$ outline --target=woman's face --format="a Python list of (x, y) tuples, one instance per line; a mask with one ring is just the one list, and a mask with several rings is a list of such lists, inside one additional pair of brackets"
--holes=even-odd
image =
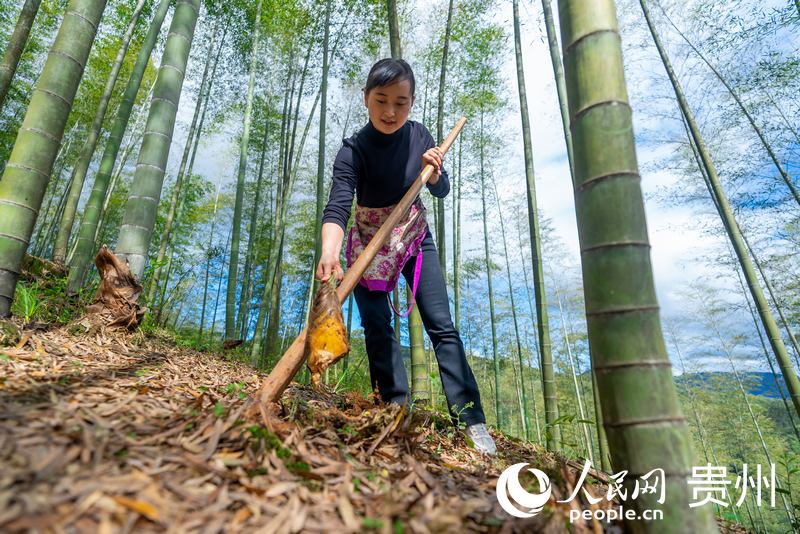
[(411, 95), (411, 85), (409, 80), (404, 80), (384, 86), (378, 86), (371, 89), (363, 98), (368, 111), (370, 121), (377, 130), (385, 134), (392, 134), (401, 128), (407, 120), (415, 98)]

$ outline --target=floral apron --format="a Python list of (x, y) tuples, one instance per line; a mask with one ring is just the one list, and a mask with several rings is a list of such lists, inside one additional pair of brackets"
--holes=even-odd
[[(405, 216), (398, 223), (392, 231), (387, 241), (367, 268), (359, 282), (363, 286), (372, 291), (384, 291), (390, 293), (397, 284), (403, 268), (408, 260), (416, 254), (411, 302), (403, 317), (410, 313), (417, 290), (422, 264), (422, 251), (421, 246), (428, 228), (425, 216), (425, 208), (420, 198), (417, 198)], [(354, 225), (350, 229), (345, 255), (349, 269), (364, 250), (396, 205), (379, 208), (372, 208), (356, 205)], [(397, 315), (401, 314), (389, 299), (391, 307)]]

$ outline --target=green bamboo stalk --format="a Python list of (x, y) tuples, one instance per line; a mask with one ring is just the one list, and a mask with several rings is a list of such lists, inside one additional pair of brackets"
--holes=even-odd
[(172, 269), (172, 265), (174, 249), (174, 243), (170, 243), (169, 248), (169, 252), (167, 256), (166, 270), (163, 282), (157, 301), (148, 304), (153, 308), (152, 314), (154, 323), (157, 324), (166, 326), (169, 318), (168, 316), (162, 323), (162, 314), (167, 300), (166, 296)]
[(284, 192), (287, 187), (289, 176), (286, 172), (284, 164), (286, 157), (285, 146), (287, 142), (288, 122), (292, 96), (295, 88), (294, 47), (292, 47), (289, 58), (281, 116), (281, 127), (279, 136), (278, 177), (276, 186), (275, 205), (272, 211), (273, 223), (267, 249), (267, 265), (262, 274), (266, 274), (265, 284), (270, 284), (269, 288), (265, 285), (259, 304), (250, 355), (251, 359), (251, 366), (263, 368), (266, 362), (263, 356), (262, 344), (263, 330), (271, 300), (273, 274), (271, 269), (278, 267), (271, 261), (278, 256), (273, 256), (273, 251), (278, 244), (282, 229), (283, 214), (282, 207)]
[[(782, 387), (778, 379), (773, 362), (765, 343), (755, 312), (749, 299), (740, 269), (734, 269), (751, 315), (767, 361), (770, 367), (774, 381), (783, 401), (789, 418), (796, 435), (800, 440), (800, 433), (797, 428)], [(702, 177), (716, 208), (719, 209), (718, 201), (714, 194), (710, 181), (704, 168), (697, 148), (690, 134), (688, 124), (683, 116), (682, 122), (687, 135), (694, 160)], [(781, 311), (767, 278), (760, 265), (756, 256), (743, 232), (742, 237), (766, 284), (775, 305), (779, 312), (791, 339), (797, 343)], [(731, 259), (735, 258), (735, 254), (730, 248), (730, 244), (728, 244)]]
[(23, 51), (28, 40), (29, 34), (35, 18), (40, 6), (41, 0), (26, 0), (22, 8), (16, 25), (5, 51), (0, 68), (0, 109), (1, 111), (6, 97)]
[(242, 137), (240, 143), (240, 152), (236, 191), (232, 224), (233, 224), (229, 269), (228, 275), (226, 297), (225, 338), (229, 340), (235, 338), (236, 301), (242, 212), (246, 173), (254, 89), (256, 72), (258, 68), (258, 60), (259, 38), (262, 23), (261, 19), (263, 0), (258, 0), (255, 14), (252, 51), (251, 56)]
[(291, 97), (290, 93), (294, 91), (295, 80), (294, 57), (293, 52), (290, 58), (285, 86), (283, 102), (281, 114), (281, 125), (279, 137), (278, 163), (277, 165), (279, 178), (277, 182), (274, 215), (278, 213), (282, 196), (281, 189), (286, 173), (284, 169), (285, 151), (285, 145), (287, 141), (287, 134), (290, 104)]
[(574, 171), (572, 137), (569, 126), (569, 116), (563, 68), (560, 54), (560, 50), (554, 22), (550, 0), (542, 0), (543, 13), (548, 44), (551, 60), (562, 122), (562, 126), (568, 158), (571, 176), (574, 176)]
[(681, 111), (687, 122), (694, 142), (700, 155), (716, 201), (715, 204), (740, 263), (750, 290), (779, 365), (796, 410), (800, 415), (800, 383), (791, 363), (776, 323), (757, 280), (751, 260), (747, 253), (739, 228), (722, 187), (715, 167), (710, 158), (703, 139), (695, 120), (650, 16), (646, 3), (640, 0), (640, 4), (655, 44), (661, 57), (679, 103)]
[[(582, 429), (585, 447), (587, 452), (587, 456), (591, 463), (594, 463), (590, 434), (586, 416), (584, 409), (584, 403), (577, 379), (576, 368), (571, 346), (570, 337), (567, 328), (560, 292), (557, 283), (553, 285), (556, 295), (556, 299), (558, 306), (563, 334), (564, 344), (566, 349), (574, 386), (579, 416), (582, 421), (580, 425)], [(550, 275), (552, 279), (556, 279), (551, 269)]]
[[(296, 134), (299, 123), (299, 119), (300, 105), (302, 101), (303, 90), (307, 76), (312, 51), (314, 47), (313, 35), (316, 35), (316, 26), (312, 31), (312, 38), (306, 50), (306, 55), (304, 61), (304, 65), (300, 77), (300, 81), (297, 93), (298, 98), (294, 104), (294, 110), (292, 116), (294, 118), (291, 131), (290, 139), (286, 146), (286, 155), (284, 165), (285, 173), (289, 174), (294, 173), (297, 167), (308, 130), (309, 130), (311, 114), (306, 123), (300, 149), (295, 156), (295, 145), (297, 138)], [(321, 93), (317, 92), (316, 98), (318, 102)]]
[(456, 330), (460, 332), (461, 328), (461, 218), (461, 212), (460, 208), (461, 194), (461, 177), (462, 145), (462, 136), (459, 136), (458, 143), (458, 169), (457, 173), (453, 173), (454, 176), (453, 183), (453, 275), (454, 311), (454, 320)]
[(49, 180), (45, 196), (48, 196), (48, 202), (44, 209), (40, 211), (40, 215), (37, 219), (34, 234), (32, 251), (34, 255), (38, 256), (40, 251), (43, 247), (42, 235), (45, 233), (44, 228), (49, 228), (52, 219), (50, 212), (53, 202), (57, 196), (57, 192), (72, 142), (75, 138), (75, 132), (79, 123), (76, 121), (69, 132), (65, 134), (66, 142), (63, 139), (55, 160), (54, 169)]
[(589, 341), (614, 470), (627, 470), (630, 481), (655, 469), (663, 469), (665, 493), (670, 496), (660, 505), (655, 494), (641, 495), (629, 504), (640, 514), (644, 509), (663, 510), (665, 520), (649, 523), (634, 519), (624, 521), (631, 532), (713, 532), (717, 531), (709, 508), (688, 506), (693, 499), (686, 478), (691, 476), (692, 455), (688, 430), (680, 408), (661, 329), (651, 265), (630, 108), (625, 82), (620, 39), (614, 0), (558, 0), (575, 165), (575, 194)]
[(524, 368), (518, 318), (517, 317), (508, 250), (504, 222), (502, 215), (503, 211), (501, 206), (496, 184), (494, 180), (492, 182), (500, 221), (501, 233), (501, 237), (503, 244), (507, 278), (515, 336), (516, 350), (519, 364), (520, 374), (520, 389), (519, 389), (521, 408), (521, 418), (524, 435), (526, 440), (531, 441), (530, 425), (529, 421), (527, 396), (524, 381)]
[[(393, 319), (393, 325), (394, 335), (396, 340), (399, 344), (401, 340), (401, 324), (400, 317), (394, 314)], [(400, 305), (399, 294), (399, 289), (396, 285), (392, 292), (392, 302), (395, 308), (399, 309)]]
[[(444, 118), (446, 75), (454, 0), (449, 0), (448, 5), (448, 13), (446, 21), (439, 82), (438, 94), (437, 117), (437, 143), (441, 143), (444, 139)], [(443, 198), (438, 198), (436, 201), (437, 224), (436, 229), (437, 245), (442, 272), (446, 272), (446, 250), (445, 227), (445, 211)]]
[[(737, 268), (736, 272), (738, 281), (754, 324), (754, 327), (758, 335), (763, 352), (770, 368), (773, 380), (780, 395), (788, 416), (791, 425), (796, 436), (800, 441), (800, 432), (795, 423), (790, 406), (778, 377), (776, 370), (765, 341), (760, 329), (756, 313), (750, 301), (744, 281), (740, 272)], [(732, 258), (734, 252), (729, 251)]]
[[(521, 264), (521, 268), (523, 275), (524, 286), (526, 291), (531, 324), (535, 323), (535, 314), (532, 303), (533, 301), (527, 276), (528, 271), (525, 262), (525, 258), (523, 250), (522, 231), (520, 224), (520, 215), (518, 209), (515, 214), (516, 228)], [(542, 438), (537, 405), (535, 383), (534, 379), (531, 376), (530, 383), (531, 399), (537, 435), (537, 443), (542, 443)], [(532, 355), (538, 356), (538, 346), (534, 336), (534, 350), (530, 351), (530, 344), (526, 333), (526, 347), (529, 353), (529, 369), (534, 370)]]
[[(159, 247), (149, 284), (146, 301), (150, 306), (154, 305), (155, 292), (160, 282), (162, 266), (170, 240), (172, 227), (178, 207), (184, 179), (187, 176), (191, 177), (191, 169), (186, 173), (188, 161), (194, 145), (195, 148), (199, 140), (202, 128), (200, 121), (201, 111), (205, 111), (210, 95), (214, 79), (215, 72), (210, 72), (212, 77), (208, 78), (214, 56), (213, 52), (220, 21), (214, 27), (210, 41), (192, 118), (168, 206), (168, 210), (160, 238)], [(218, 59), (224, 43), (225, 36), (223, 33), (216, 59)], [(161, 286), (166, 289), (166, 283)]]
[(10, 156), (0, 180), (0, 317), (8, 317), (23, 257), (28, 246), (64, 131), (67, 119), (93, 43), (99, 22), (106, 5), (106, 0), (71, 0), (34, 91)]
[[(294, 115), (295, 119), (292, 129), (291, 140), (288, 145), (287, 162), (286, 170), (289, 174), (291, 183), (295, 182), (300, 160), (311, 125), (311, 121), (321, 97), (321, 90), (317, 91), (311, 111), (307, 118), (296, 154), (295, 155), (296, 130), (299, 123), (299, 110), (302, 99), (303, 89), (307, 76), (311, 53), (315, 42), (311, 40), (308, 46), (303, 69), (301, 74), (297, 100), (295, 104)], [(266, 339), (264, 346), (265, 356), (276, 356), (280, 350), (278, 333), (281, 319), (281, 289), (283, 281), (283, 246), (286, 241), (282, 240), (277, 259), (276, 273), (273, 279), (273, 285)], [(312, 35), (316, 35), (316, 27), (313, 28)], [(334, 52), (337, 46), (334, 42)], [(303, 376), (307, 379), (306, 372)]]
[[(411, 311), (408, 316), (408, 321), (407, 326), (410, 340), (415, 340), (424, 339), (422, 319), (416, 302), (408, 304), (413, 306)], [(412, 382), (412, 395), (416, 398), (430, 398), (430, 380), (428, 375), (416, 377)], [(411, 364), (412, 368), (423, 369), (423, 363), (426, 359), (426, 355), (423, 344), (412, 342), (410, 347), (411, 353)], [(395, 314), (395, 321), (398, 344), (400, 341), (400, 318)], [(399, 310), (399, 301), (396, 306)]]
[(54, 246), (53, 259), (56, 263), (64, 263), (76, 213), (87, 171), (96, 147), (114, 87), (136, 27), (141, 12), (146, 0), (138, 0), (120, 44), (92, 122), (90, 126), (76, 162), (73, 168), (71, 184), (63, 214), (61, 218)]
[(541, 371), (545, 408), (545, 417), (548, 428), (546, 433), (548, 450), (557, 450), (560, 445), (560, 429), (554, 424), (558, 417), (558, 406), (553, 364), (546, 295), (542, 263), (540, 229), (539, 225), (530, 124), (524, 75), (519, 18), (518, 0), (513, 0), (515, 57), (518, 88), (520, 104), (520, 115), (522, 126), (528, 208), (528, 219), (531, 238), (531, 251), (534, 291), (536, 298), (537, 324), (541, 362)]
[[(142, 141), (148, 108), (146, 104), (151, 99), (153, 90), (155, 85), (154, 80), (144, 100), (145, 104), (141, 105), (138, 111), (137, 116), (132, 127), (125, 147), (117, 162), (105, 195), (99, 217), (100, 223), (95, 227), (94, 243), (98, 243), (101, 230), (106, 226), (106, 218), (107, 210), (116, 187), (126, 166), (128, 161), (136, 146), (139, 146)], [(74, 256), (78, 241), (76, 239), (76, 244), (70, 257), (68, 257), (68, 263), (72, 263)]]
[[(347, 328), (348, 335), (348, 339), (351, 339), (352, 333), (353, 301), (352, 292), (348, 299)], [(345, 369), (347, 367), (345, 364)]]
[(541, 429), (538, 412), (538, 407), (536, 387), (536, 380), (533, 375), (534, 366), (533, 368), (534, 359), (533, 357), (536, 353), (536, 349), (531, 350), (530, 342), (527, 334), (525, 337), (525, 348), (528, 354), (528, 358), (527, 365), (530, 370), (528, 382), (529, 382), (528, 388), (531, 394), (531, 404), (533, 411), (533, 418), (536, 431), (536, 442), (540, 444), (542, 443), (542, 438)]
[(481, 105), (480, 116), (480, 130), (479, 134), (480, 154), (480, 173), (484, 250), (484, 258), (487, 280), (492, 340), (492, 351), (494, 367), (495, 401), (498, 428), (504, 428), (505, 418), (501, 408), (501, 398), (500, 377), (501, 373), (498, 346), (492, 278), (488, 232), (488, 216), (486, 202), (486, 180), (484, 168), (484, 146), (486, 142), (484, 135), (484, 115), (483, 108)]
[[(305, 322), (307, 323), (309, 314), (313, 303), (313, 297), (319, 285), (315, 275), (316, 269), (321, 257), (321, 237), (322, 217), (325, 204), (325, 154), (328, 80), (329, 63), (335, 53), (339, 38), (344, 32), (339, 30), (333, 49), (333, 53), (329, 54), (330, 20), (331, 0), (326, 0), (326, 14), (323, 41), (323, 69), (321, 85), (320, 129), (318, 139), (318, 148), (314, 237), (315, 235), (315, 251), (309, 274), (309, 288), (307, 301)], [(350, 111), (348, 106), (348, 116), (345, 121), (345, 133)]]
[(269, 137), (269, 123), (267, 115), (269, 109), (265, 109), (265, 120), (256, 186), (255, 197), (253, 203), (248, 236), (248, 242), (242, 284), (242, 295), (240, 301), (240, 324), (237, 330), (241, 339), (246, 339), (249, 329), (250, 302), (252, 298), (253, 274), (252, 270), (257, 232), (257, 223), (259, 219), (263, 186), (264, 171)]
[[(60, 197), (56, 208), (53, 220), (49, 221), (42, 243), (41, 251), (37, 252), (37, 255), (42, 256), (44, 255), (44, 251), (47, 250), (48, 245), (53, 242), (60, 218), (64, 208), (70, 184), (69, 180), (68, 180), (63, 191), (61, 191)], [(60, 177), (63, 170), (63, 167), (61, 167), (57, 176)]]
[[(323, 44), (323, 58), (321, 88), (321, 99), (319, 125), (316, 186), (315, 227), (314, 231), (315, 241), (315, 249), (312, 267), (313, 274), (321, 257), (321, 222), (326, 199), (324, 194), (325, 188), (325, 155), (327, 108), (328, 76), (330, 60), (329, 56), (330, 20), (332, 5), (331, 0), (325, 0), (325, 14)], [(312, 288), (318, 285), (312, 275)]]
[[(266, 363), (265, 354), (265, 349), (269, 348), (269, 335), (267, 335), (267, 343), (262, 343), (264, 324), (268, 315), (271, 324), (276, 313), (277, 307), (273, 307), (269, 314), (265, 313), (278, 296), (276, 281), (280, 279), (280, 258), (282, 253), (285, 235), (285, 221), (291, 195), (297, 174), (293, 169), (289, 174), (285, 176), (286, 181), (282, 188), (280, 196), (277, 200), (273, 239), (267, 264), (267, 271), (264, 283), (264, 291), (262, 295), (259, 315), (254, 334), (253, 342), (251, 346), (251, 360), (255, 366), (263, 367)], [(304, 130), (301, 141), (300, 152), (301, 152), (311, 123), (310, 119), (314, 114), (320, 99), (320, 94), (318, 90)], [(277, 317), (274, 323), (278, 323)]]
[[(298, 153), (294, 154), (297, 129), (299, 122), (299, 110), (302, 99), (303, 89), (307, 76), (311, 54), (314, 44), (313, 40), (310, 40), (307, 47), (297, 95), (297, 101), (293, 102), (296, 79), (293, 79), (288, 108), (290, 111), (294, 102), (294, 110), (288, 120), (293, 121), (290, 129), (287, 122), (286, 132), (287, 138), (283, 144), (285, 151), (283, 158), (283, 184), (287, 183), (287, 179), (293, 183), (294, 177), (310, 126), (311, 120), (320, 97), (320, 92), (318, 92), (312, 110), (307, 119)], [(266, 342), (262, 347), (262, 361), (267, 362), (268, 358), (279, 351), (279, 330), (282, 310), (280, 294), (283, 281), (283, 266), (282, 262), (284, 241), (282, 237), (278, 254), (276, 258), (277, 263), (272, 280), (272, 285), (266, 334)], [(316, 25), (310, 35), (316, 35)], [(302, 380), (308, 378), (303, 370)], [(278, 196), (279, 201), (283, 200), (282, 194)], [(284, 233), (283, 227), (279, 232)]]
[[(419, 373), (426, 358), (424, 344), (419, 341), (424, 340), (421, 316), (415, 302), (408, 317), (408, 331), (411, 344), (412, 388), (412, 396), (422, 398), (430, 399), (430, 381), (423, 380), (421, 376), (417, 377), (413, 373)], [(397, 0), (387, 0), (388, 20), (391, 56), (398, 59), (402, 57), (402, 51), (397, 11)], [(393, 315), (394, 329), (396, 340), (400, 345), (401, 327), (401, 321), (399, 316)], [(399, 292), (396, 286), (393, 292), (393, 302), (396, 308), (399, 308)], [(426, 84), (423, 111), (423, 124), (426, 113), (428, 84)], [(434, 224), (437, 229), (437, 239), (439, 239), (438, 228), (438, 219)], [(439, 254), (441, 259), (444, 249), (440, 249)]]
[(213, 240), (217, 217), (217, 210), (221, 185), (221, 181), (218, 181), (214, 202), (211, 226), (209, 236), (208, 246), (206, 251), (207, 257), (206, 261), (204, 285), (204, 290), (201, 310), (201, 314), (197, 339), (197, 344), (202, 345), (207, 303), (209, 277), (212, 257), (211, 253), (213, 249)]
[(401, 58), (402, 54), (401, 41), (399, 27), (397, 9), (397, 0), (386, 0), (387, 2), (388, 22), (391, 57), (396, 58)]
[[(429, 339), (425, 347), (427, 366), (427, 371), (429, 379), (428, 382), (430, 386), (431, 395), (430, 404), (430, 408), (432, 411), (436, 411), (439, 397), (442, 395), (441, 386), (437, 387), (437, 383), (441, 384), (440, 376), (438, 372), (438, 365), (434, 367), (436, 360), (434, 351)], [(434, 379), (434, 375), (440, 378), (438, 381)]]
[[(214, 309), (212, 317), (212, 323), (210, 333), (210, 342), (213, 343), (217, 317), (222, 286), (222, 278), (224, 277), (225, 267), (225, 263), (224, 258), (228, 258), (228, 247), (230, 243), (230, 234), (232, 229), (229, 229), (229, 232), (224, 242), (225, 246), (222, 257), (223, 259), (220, 269), (217, 285), (217, 290), (215, 300)], [(222, 336), (224, 341), (224, 331)]]
[(127, 260), (132, 274), (140, 280), (147, 264), (148, 250), (155, 222), (176, 116), (190, 51), (200, 7), (200, 0), (177, 0), (176, 6), (165, 47), (152, 99), (146, 128), (118, 239), (116, 254), (123, 260)]
[(792, 194), (796, 202), (800, 205), (800, 193), (786, 170), (779, 160), (772, 147), (766, 138), (763, 132), (756, 122), (754, 118), (735, 90), (726, 79), (719, 71), (706, 57), (688, 38), (684, 33), (680, 31), (674, 23), (667, 15), (662, 6), (662, 11), (667, 20), (673, 28), (687, 44), (709, 68), (726, 89), (750, 124), (773, 163)]
[[(611, 458), (607, 438), (603, 422), (602, 410), (599, 393), (599, 389), (597, 385), (597, 376), (594, 370), (594, 365), (592, 364), (591, 374), (592, 378), (592, 389), (595, 408), (596, 428), (598, 440), (598, 448), (601, 464), (601, 469), (608, 473), (612, 473)], [(590, 352), (590, 361), (591, 359), (591, 350)]]
[(522, 415), (524, 408), (522, 397), (522, 389), (520, 385), (522, 380), (520, 373), (517, 372), (517, 367), (514, 360), (510, 359), (511, 368), (514, 381), (514, 388), (516, 392), (517, 402), (520, 417), (519, 418), (519, 422), (520, 432), (515, 432), (515, 435), (520, 436), (525, 436), (526, 432), (526, 428), (525, 421)]
[[(593, 426), (597, 434), (597, 442), (601, 468), (610, 473), (611, 471), (607, 440), (602, 425), (602, 419), (601, 410), (597, 393), (595, 374), (592, 368), (591, 350), (589, 350), (589, 367), (590, 377), (588, 386), (591, 390), (594, 407), (595, 422)], [(584, 404), (585, 404), (588, 418), (589, 404), (586, 399), (588, 395), (586, 391), (587, 387), (585, 380), (580, 380), (581, 384), (580, 390)], [(561, 324), (565, 327), (565, 334), (568, 339), (575, 335), (568, 321), (565, 321)], [(565, 317), (564, 311), (559, 309), (563, 321)], [(592, 434), (591, 427), (587, 428), (589, 436)], [(562, 303), (557, 292), (560, 308)], [(571, 349), (569, 352), (571, 357)], [(576, 392), (578, 388), (576, 384)]]
[(95, 251), (96, 237), (101, 217), (102, 207), (108, 190), (115, 164), (122, 142), (149, 59), (159, 35), (162, 25), (170, 4), (170, 0), (161, 0), (151, 21), (150, 26), (140, 49), (125, 90), (106, 144), (90, 196), (87, 202), (79, 228), (75, 251), (70, 265), (67, 292), (72, 294), (76, 293), (83, 283), (87, 271), (92, 262)]
[[(185, 172), (185, 176), (192, 176), (193, 169), (204, 124), (209, 101), (209, 97), (215, 77), (217, 63), (227, 32), (227, 27), (223, 34), (211, 74), (203, 108), (199, 121), (194, 139), (188, 166)], [(161, 293), (155, 315), (156, 322), (159, 322), (164, 306), (166, 292), (168, 285), (172, 264), (173, 256), (175, 252), (175, 243), (170, 241), (165, 281), (161, 288)], [(175, 215), (180, 218), (184, 211), (186, 197), (184, 196), (178, 201)], [(163, 233), (168, 234), (166, 227)]]
[[(431, 398), (431, 384), (428, 372), (427, 357), (425, 349), (425, 343), (422, 328), (422, 322), (419, 313), (415, 314), (409, 314), (408, 322), (411, 357), (412, 393), (414, 401), (421, 400), (430, 404)], [(410, 304), (413, 298), (411, 291), (411, 287), (406, 286), (407, 299)], [(413, 305), (416, 311), (416, 304)]]

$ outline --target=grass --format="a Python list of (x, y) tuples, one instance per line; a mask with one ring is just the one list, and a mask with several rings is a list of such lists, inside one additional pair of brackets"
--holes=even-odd
[(35, 322), (58, 325), (64, 325), (79, 317), (83, 314), (85, 306), (89, 303), (94, 292), (94, 287), (84, 287), (78, 295), (70, 296), (66, 294), (67, 281), (66, 277), (48, 277), (50, 278), (32, 280), (23, 278), (17, 284), (11, 310), (12, 315), (22, 318), (26, 323)]

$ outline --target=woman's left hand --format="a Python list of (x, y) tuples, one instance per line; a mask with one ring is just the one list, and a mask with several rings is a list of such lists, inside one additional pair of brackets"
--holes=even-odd
[(433, 147), (425, 152), (422, 156), (422, 168), (429, 164), (434, 166), (435, 178), (432, 182), (432, 186), (436, 182), (441, 174), (441, 167), (443, 158), (443, 154), (439, 147)]

